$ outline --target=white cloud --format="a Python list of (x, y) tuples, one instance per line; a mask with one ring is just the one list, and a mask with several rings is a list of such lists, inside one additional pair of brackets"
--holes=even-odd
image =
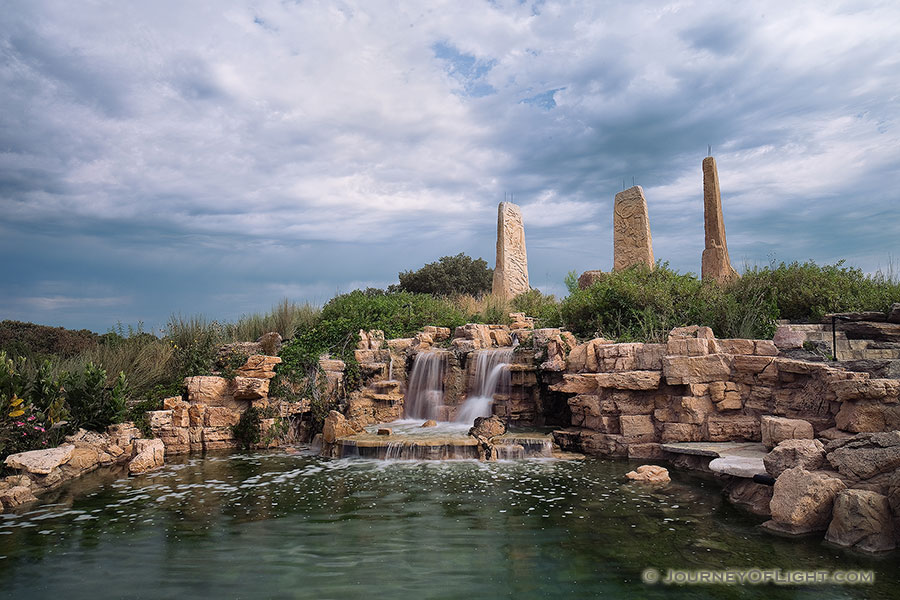
[[(157, 288), (166, 284), (163, 266), (187, 252), (186, 263), (222, 272), (218, 280), (289, 277), (299, 292), (322, 279), (304, 257), (288, 275), (282, 270), (301, 244), (365, 244), (384, 248), (371, 273), (333, 273), (326, 286), (354, 280), (390, 281), (417, 256), (422, 264), (451, 248), (490, 258), (496, 203), (512, 191), (523, 205), (530, 248), (555, 250), (531, 253), (529, 264), (559, 280), (582, 261), (611, 261), (610, 219), (612, 197), (633, 175), (647, 193), (657, 254), (682, 269), (698, 270), (702, 231), (700, 163), (709, 142), (719, 162), (729, 235), (736, 254), (764, 262), (770, 244), (781, 244), (800, 259), (855, 255), (868, 262), (900, 235), (896, 194), (900, 178), (897, 129), (900, 8), (885, 3), (819, 4), (681, 2), (601, 5), (590, 2), (323, 2), (98, 3), (83, 5), (49, 1), (13, 2), (0, 28), (0, 209), (23, 245), (12, 249), (25, 259), (45, 251), (41, 236), (53, 233), (58, 253), (32, 268), (52, 270), (61, 257), (83, 256), (87, 236), (121, 260), (107, 277), (140, 263)], [(284, 250), (257, 254), (251, 240), (266, 241)], [(141, 236), (161, 236), (157, 249), (133, 244)], [(319, 262), (346, 265), (350, 262), (322, 250)], [(786, 242), (782, 228), (765, 226), (766, 220), (785, 223), (795, 234)], [(840, 228), (820, 219), (831, 213), (850, 220)], [(864, 225), (875, 218), (882, 227), (873, 237)], [(91, 273), (95, 257), (85, 255), (81, 270)], [(816, 237), (830, 226), (833, 236)]]

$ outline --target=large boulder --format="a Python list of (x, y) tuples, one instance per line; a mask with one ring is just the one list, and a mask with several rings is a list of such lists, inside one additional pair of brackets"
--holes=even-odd
[(847, 486), (839, 479), (820, 472), (810, 472), (800, 466), (785, 470), (774, 483), (773, 495), (770, 505), (772, 520), (764, 523), (764, 527), (774, 531), (791, 534), (802, 534), (826, 529), (830, 520), (835, 496)]
[(488, 440), (492, 438), (506, 433), (507, 429), (506, 425), (502, 419), (495, 415), (490, 417), (477, 417), (474, 422), (473, 427), (469, 430), (468, 434), (474, 437)]
[(67, 443), (54, 448), (30, 451), (9, 455), (5, 461), (6, 466), (29, 473), (39, 475), (48, 475), (55, 469), (68, 462), (74, 453), (75, 444)]
[(821, 469), (827, 465), (824, 445), (820, 440), (806, 439), (789, 439), (779, 443), (776, 447), (763, 458), (766, 470), (770, 475), (776, 478), (786, 470), (798, 466), (810, 471)]
[(731, 371), (731, 355), (717, 353), (703, 356), (667, 356), (662, 359), (663, 371), (666, 381), (670, 385), (678, 385), (724, 381), (729, 378)]
[(196, 376), (185, 378), (184, 382), (187, 389), (188, 400), (192, 404), (200, 403), (209, 405), (220, 406), (224, 404), (230, 395), (230, 382), (226, 379), (222, 377), (212, 376)]
[(814, 439), (814, 433), (813, 426), (807, 421), (799, 419), (792, 419), (767, 415), (761, 417), (761, 436), (763, 445), (768, 449), (772, 449), (784, 440), (793, 439)]
[(894, 431), (883, 433), (863, 433), (850, 438), (830, 442), (826, 447), (827, 459), (830, 465), (843, 475), (855, 479), (867, 479), (879, 474), (893, 471), (900, 468), (900, 431)]
[(331, 410), (325, 420), (323, 427), (323, 441), (327, 444), (333, 444), (337, 438), (354, 435), (356, 432), (347, 420), (344, 415), (337, 411)]
[(832, 520), (826, 534), (826, 540), (837, 545), (848, 547), (854, 546), (861, 550), (871, 552), (880, 552), (894, 549), (897, 545), (893, 534), (894, 530), (888, 498), (873, 491), (851, 489), (840, 492), (835, 499)]
[(128, 465), (129, 473), (133, 475), (141, 474), (160, 467), (164, 465), (165, 447), (162, 440), (158, 439), (136, 439), (134, 443), (135, 456)]

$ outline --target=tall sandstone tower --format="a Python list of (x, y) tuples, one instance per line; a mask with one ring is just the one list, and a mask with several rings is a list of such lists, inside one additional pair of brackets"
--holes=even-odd
[(523, 222), (520, 207), (510, 202), (500, 202), (498, 209), (497, 241), (496, 265), (494, 269), (492, 291), (494, 295), (510, 299), (519, 294), (530, 290), (527, 267), (527, 263)]
[(715, 160), (711, 155), (703, 159), (702, 165), (704, 185), (704, 202), (705, 248), (702, 255), (702, 263), (701, 274), (703, 279), (712, 279), (723, 285), (739, 277), (738, 273), (732, 268), (727, 247), (718, 176)]
[(652, 269), (655, 263), (652, 247), (652, 243), (646, 199), (640, 186), (634, 186), (615, 195), (614, 208), (614, 258), (613, 271), (620, 271), (635, 265), (646, 265)]

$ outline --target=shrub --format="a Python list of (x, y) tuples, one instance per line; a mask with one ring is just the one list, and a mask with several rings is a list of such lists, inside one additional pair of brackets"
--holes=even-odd
[(561, 303), (560, 310), (563, 324), (578, 336), (587, 337), (599, 335), (624, 341), (664, 341), (669, 331), (674, 327), (698, 324), (710, 326), (719, 337), (739, 337), (760, 338), (771, 337), (778, 311), (771, 296), (760, 286), (748, 285), (740, 295), (711, 282), (702, 282), (693, 274), (679, 274), (668, 267), (667, 263), (657, 263), (655, 270), (640, 266), (604, 275), (586, 290), (576, 290)]
[(127, 384), (124, 373), (119, 374), (112, 388), (106, 387), (107, 375), (105, 370), (90, 363), (80, 372), (67, 374), (64, 378), (64, 389), (71, 419), (70, 426), (73, 430), (80, 427), (91, 430), (103, 432), (110, 424), (123, 422), (127, 408), (126, 396)]
[(445, 296), (461, 294), (479, 295), (490, 292), (492, 285), (493, 271), (483, 259), (474, 259), (461, 253), (455, 256), (445, 256), (440, 258), (438, 262), (429, 263), (417, 271), (400, 272), (398, 276), (400, 282), (398, 286), (392, 286), (391, 291), (398, 291)]
[(538, 289), (533, 289), (516, 296), (512, 302), (512, 309), (517, 312), (523, 312), (528, 316), (534, 317), (536, 321), (535, 326), (539, 328), (542, 327), (558, 327), (562, 325), (562, 314), (560, 302), (552, 295), (544, 295)]
[(217, 350), (227, 340), (224, 327), (216, 321), (208, 321), (202, 316), (195, 316), (187, 318), (174, 314), (169, 320), (164, 331), (165, 339), (172, 345), (174, 362), (173, 369), (177, 378), (199, 375), (206, 375), (211, 371)]
[(829, 265), (818, 266), (813, 260), (802, 264), (798, 262), (774, 264), (764, 268), (752, 268), (747, 270), (741, 279), (732, 284), (732, 292), (739, 298), (746, 296), (748, 289), (766, 289), (771, 290), (781, 318), (804, 321), (820, 321), (826, 313), (858, 311), (888, 311), (892, 302), (900, 302), (900, 282), (894, 276), (886, 276), (880, 272), (873, 275), (867, 275), (857, 268), (844, 266), (844, 261)]
[[(35, 382), (28, 381), (26, 360), (22, 358), (11, 359), (4, 351), (0, 351), (0, 458), (15, 453), (31, 450), (47, 446), (54, 438), (54, 432), (50, 431), (51, 422), (29, 396), (29, 391), (35, 387)], [(52, 392), (48, 391), (47, 396), (52, 396)], [(56, 401), (49, 401), (52, 406)]]
[(60, 327), (52, 327), (16, 321), (5, 320), (0, 323), (0, 350), (6, 350), (9, 355), (29, 357), (47, 357), (51, 356), (68, 357), (74, 356), (97, 345), (100, 337), (94, 332), (87, 330), (70, 330)]
[(247, 450), (260, 442), (261, 436), (261, 417), (260, 410), (255, 407), (250, 407), (242, 413), (239, 422), (231, 427), (235, 439), (241, 448)]

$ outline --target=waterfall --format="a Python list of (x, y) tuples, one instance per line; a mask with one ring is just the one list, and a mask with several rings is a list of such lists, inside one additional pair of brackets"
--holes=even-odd
[(490, 416), (494, 393), (508, 391), (510, 379), (508, 366), (513, 357), (514, 349), (497, 349), (495, 350), (482, 350), (477, 353), (474, 377), (473, 388), (456, 416), (455, 421), (463, 423), (473, 423), (475, 418), (481, 416)]
[(393, 366), (394, 362), (393, 355), (391, 355), (390, 358), (389, 362), (388, 377), (388, 381), (394, 381), (393, 376)]
[(419, 352), (415, 357), (413, 367), (404, 401), (404, 417), (408, 419), (436, 419), (438, 415), (438, 407), (443, 406), (444, 384), (444, 378), (447, 366), (447, 352)]

